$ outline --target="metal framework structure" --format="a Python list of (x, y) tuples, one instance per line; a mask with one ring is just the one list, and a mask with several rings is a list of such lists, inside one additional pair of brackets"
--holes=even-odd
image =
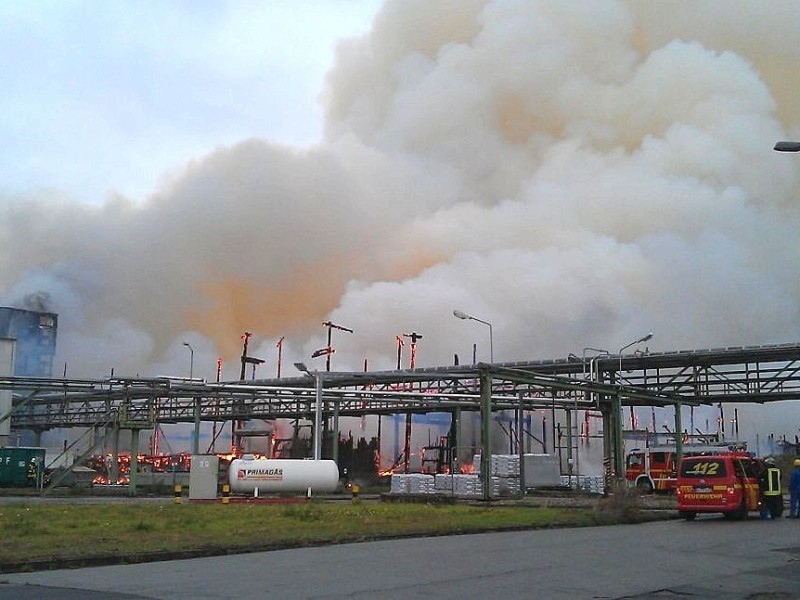
[[(0, 390), (12, 390), (12, 411), (0, 417), (0, 423), (10, 418), (14, 429), (29, 429), (39, 432), (55, 428), (84, 427), (107, 427), (137, 431), (168, 423), (222, 422), (255, 419), (304, 419), (372, 415), (470, 411), (481, 411), (483, 455), (491, 454), (491, 416), (494, 411), (547, 408), (567, 411), (598, 410), (603, 414), (604, 451), (617, 477), (622, 471), (622, 430), (620, 414), (621, 406), (675, 406), (740, 402), (755, 403), (800, 399), (800, 344), (777, 345), (621, 355), (603, 353), (595, 357), (546, 360), (373, 372), (328, 372), (276, 379), (211, 383), (200, 380), (168, 378), (117, 378), (86, 380), (0, 377)], [(675, 431), (681, 433), (680, 410), (675, 410)], [(318, 391), (315, 378), (322, 379)], [(319, 400), (321, 412), (314, 413)]]

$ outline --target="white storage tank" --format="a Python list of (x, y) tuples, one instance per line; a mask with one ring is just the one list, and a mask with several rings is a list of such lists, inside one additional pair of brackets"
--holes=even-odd
[(305, 492), (310, 488), (313, 493), (335, 492), (339, 481), (339, 471), (335, 462), (331, 460), (277, 459), (257, 459), (246, 454), (242, 459), (235, 459), (230, 463), (228, 479), (232, 493), (255, 494), (257, 488), (259, 494), (282, 492)]

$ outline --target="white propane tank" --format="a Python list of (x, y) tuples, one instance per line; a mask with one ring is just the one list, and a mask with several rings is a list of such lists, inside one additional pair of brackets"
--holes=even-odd
[(257, 488), (259, 494), (281, 492), (306, 492), (310, 487), (313, 493), (335, 492), (339, 481), (339, 470), (334, 460), (272, 459), (256, 459), (246, 455), (241, 459), (235, 459), (230, 464), (228, 476), (231, 492), (235, 493), (254, 494)]

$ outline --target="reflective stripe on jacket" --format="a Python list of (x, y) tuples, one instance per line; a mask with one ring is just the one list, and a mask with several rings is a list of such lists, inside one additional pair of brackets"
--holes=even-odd
[(781, 495), (781, 472), (779, 468), (773, 467), (767, 468), (767, 489), (763, 492), (765, 496)]

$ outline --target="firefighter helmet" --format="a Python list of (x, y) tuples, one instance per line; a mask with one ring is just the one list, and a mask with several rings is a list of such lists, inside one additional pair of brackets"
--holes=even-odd
[(800, 458), (794, 460), (794, 466), (796, 467), (800, 467)]

